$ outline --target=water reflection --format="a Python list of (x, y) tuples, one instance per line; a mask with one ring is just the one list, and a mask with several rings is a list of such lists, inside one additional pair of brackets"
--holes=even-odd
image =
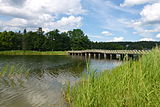
[[(17, 65), (14, 69), (15, 72), (19, 72), (19, 67), (24, 64), (26, 69), (30, 69), (30, 73), (29, 78), (27, 75), (26, 77), (27, 72), (22, 72), (15, 75), (11, 74), (8, 76), (1, 76), (0, 83), (0, 107), (64, 107), (66, 106), (64, 100), (63, 102), (62, 88), (66, 82), (70, 81), (72, 85), (73, 84), (78, 80), (82, 73), (86, 71), (86, 59), (81, 57), (58, 56), (0, 56), (0, 72), (4, 71), (2, 70), (5, 65)], [(103, 71), (105, 69), (111, 69), (116, 66), (118, 66), (122, 62), (92, 59), (90, 61), (89, 60), (91, 69), (96, 69), (97, 72)], [(11, 69), (13, 67), (10, 67), (10, 71)], [(27, 70), (23, 70), (21, 71), (25, 71)]]
[(114, 67), (119, 66), (122, 62), (115, 60), (110, 60), (100, 59), (102, 60), (95, 59), (91, 59), (90, 62), (90, 68), (97, 71), (97, 72), (101, 72), (101, 71), (113, 69)]

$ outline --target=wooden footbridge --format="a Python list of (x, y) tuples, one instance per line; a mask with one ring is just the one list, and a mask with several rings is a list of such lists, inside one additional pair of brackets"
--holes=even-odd
[(68, 53), (69, 55), (78, 56), (92, 57), (97, 58), (112, 59), (124, 59), (125, 57), (128, 58), (133, 58), (131, 59), (138, 58), (140, 56), (145, 55), (143, 54), (147, 54), (151, 51), (149, 50), (83, 50), (79, 51), (68, 51)]

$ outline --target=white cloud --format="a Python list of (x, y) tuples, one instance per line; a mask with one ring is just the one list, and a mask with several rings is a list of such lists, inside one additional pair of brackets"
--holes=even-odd
[(103, 31), (102, 34), (108, 36), (112, 36), (113, 34), (111, 32), (107, 31)]
[(143, 38), (138, 41), (156, 41), (152, 38)]
[(150, 5), (146, 5), (140, 13), (141, 18), (138, 20), (134, 20), (130, 23), (133, 23), (134, 26), (141, 26), (156, 25), (160, 25), (160, 11), (159, 13), (160, 7), (160, 2), (156, 3), (154, 3)]
[[(50, 29), (59, 28), (63, 30), (71, 29), (71, 27), (74, 28), (76, 28), (80, 26), (81, 25), (82, 17), (78, 15), (80, 15), (85, 13), (85, 11), (82, 7), (81, 4), (81, 0), (0, 0), (0, 14), (3, 16), (10, 17), (11, 19), (7, 21), (1, 20), (3, 27), (4, 30), (11, 29), (16, 29), (14, 30), (20, 29), (27, 28), (31, 29), (39, 27), (43, 27), (45, 29)], [(64, 16), (62, 15), (68, 15), (65, 17), (61, 17), (59, 16)]]
[(32, 15), (35, 17), (36, 15), (34, 14), (40, 14), (42, 13), (55, 15), (56, 14), (62, 14), (75, 15), (84, 13), (85, 10), (83, 10), (81, 5), (80, 0), (66, 0), (68, 1), (64, 0), (23, 0), (23, 5), (20, 6), (22, 7), (17, 7), (16, 5), (12, 5), (14, 4), (10, 2), (12, 1), (13, 2), (12, 0), (2, 0), (0, 6), (0, 13), (2, 14), (6, 14), (10, 15), (10, 14), (12, 15), (13, 14), (17, 15), (17, 13), (21, 13), (22, 14), (23, 12), (24, 16), (27, 12), (27, 15), (30, 14), (29, 16)]
[(138, 34), (142, 36), (150, 36), (154, 34), (152, 33), (156, 33), (160, 31), (160, 11), (159, 13), (160, 7), (160, 2), (158, 2), (159, 0), (156, 2), (158, 3), (148, 4), (146, 5), (139, 14), (140, 14), (141, 18), (139, 19), (129, 21), (127, 20), (121, 20), (121, 22), (125, 24), (129, 27), (133, 28), (136, 31), (132, 33), (137, 34)]
[(113, 40), (110, 41), (114, 42), (119, 42), (124, 40), (124, 37), (114, 37)]
[[(125, 7), (125, 6), (134, 6), (134, 5), (141, 5), (141, 4), (150, 3), (157, 1), (157, 0), (124, 0), (124, 3), (123, 4), (121, 4), (122, 7)], [(158, 1), (159, 1), (159, 0)]]
[(154, 24), (160, 23), (160, 11), (159, 13), (160, 7), (160, 3), (153, 3), (155, 4), (145, 6), (141, 13), (139, 14), (143, 17), (142, 18), (143, 23)]
[(156, 26), (152, 25), (148, 26), (142, 24), (142, 22), (138, 21), (139, 22), (133, 21), (127, 21), (129, 22), (125, 21), (127, 22), (121, 22), (125, 24), (130, 28), (132, 28), (136, 31), (133, 32), (134, 35), (140, 35), (145, 37), (150, 36), (154, 33), (159, 32), (160, 28), (160, 26)]
[(37, 29), (37, 28), (42, 26), (43, 28), (43, 30), (47, 31), (55, 29), (60, 29), (58, 30), (65, 31), (70, 30), (80, 27), (82, 24), (82, 17), (68, 16), (70, 17), (62, 17), (60, 20), (56, 21), (45, 20), (45, 18), (44, 18), (41, 20), (28, 20), (30, 21), (23, 19), (19, 18), (15, 18), (11, 20), (6, 22), (2, 22), (3, 27), (4, 28), (0, 30), (24, 30), (22, 29), (27, 28), (29, 30), (33, 30)]
[[(150, 5), (145, 6), (143, 10), (140, 12), (141, 18), (142, 19), (138, 19), (140, 20), (134, 22), (133, 24), (134, 24), (133, 26), (137, 32), (137, 33), (145, 35), (149, 35), (155, 32), (159, 32), (160, 30), (160, 11), (159, 13), (160, 7), (160, 1), (159, 3), (155, 3)], [(138, 23), (137, 25), (135, 24)]]
[(160, 33), (156, 35), (156, 38), (160, 38)]
[(70, 17), (64, 17), (60, 20), (54, 23), (52, 23), (53, 25), (54, 27), (54, 25), (58, 28), (62, 30), (66, 30), (64, 31), (68, 30), (72, 30), (71, 29), (80, 27), (82, 24), (82, 17), (68, 16)]

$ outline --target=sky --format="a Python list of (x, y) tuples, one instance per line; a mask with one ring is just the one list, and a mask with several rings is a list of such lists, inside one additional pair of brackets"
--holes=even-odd
[(5, 30), (10, 31), (17, 31), (25, 29), (35, 31), (38, 27), (42, 27), (45, 32), (50, 31), (55, 29), (59, 29), (62, 32), (75, 29), (82, 29), (87, 36), (88, 36), (90, 40), (94, 41), (103, 42), (109, 42), (114, 41), (112, 42), (127, 41), (160, 41), (160, 0), (0, 0), (0, 32)]

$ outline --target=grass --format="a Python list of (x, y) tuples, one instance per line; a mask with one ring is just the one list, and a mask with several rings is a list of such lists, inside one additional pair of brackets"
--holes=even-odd
[(78, 82), (73, 86), (72, 87), (68, 86), (65, 93), (65, 99), (69, 104), (70, 106), (77, 107), (160, 107), (160, 52), (158, 48), (157, 48), (152, 51), (152, 52), (148, 54), (143, 56), (137, 61), (129, 61), (122, 65), (112, 70), (104, 71), (106, 72), (98, 73), (94, 72), (88, 68), (88, 75), (83, 76), (79, 82)]
[(0, 51), (0, 55), (67, 55), (67, 52), (65, 51)]
[(4, 85), (6, 86), (13, 87), (17, 85), (22, 85), (25, 80), (29, 78), (30, 74), (30, 69), (28, 69), (24, 66), (20, 65), (7, 65), (1, 68), (0, 69), (0, 87)]

